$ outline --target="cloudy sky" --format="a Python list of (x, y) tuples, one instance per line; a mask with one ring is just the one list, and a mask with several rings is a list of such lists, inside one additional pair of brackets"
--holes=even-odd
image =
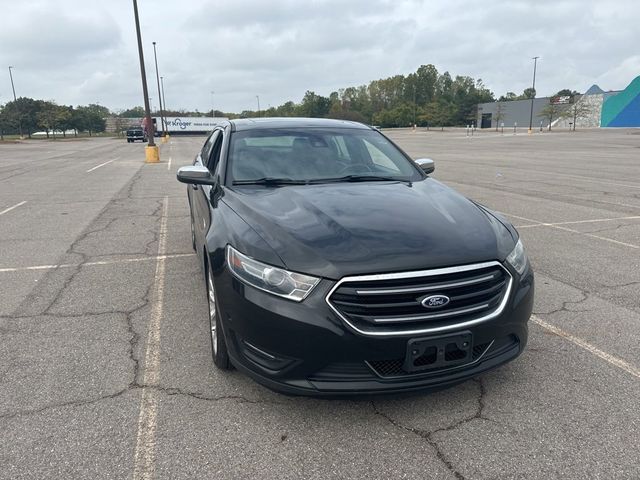
[[(531, 83), (532, 56), (539, 55), (537, 89), (542, 96), (566, 87), (583, 91), (595, 82), (605, 89), (623, 89), (640, 71), (639, 29), (640, 0), (593, 1), (581, 0), (490, 1), (432, 0), (244, 0), (219, 1), (193, 0), (138, 0), (151, 100), (157, 106), (152, 41), (157, 41), (159, 67), (164, 79), (168, 107), (207, 110), (213, 106), (224, 111), (255, 109), (258, 94), (263, 108), (290, 100), (299, 101), (307, 89), (326, 96), (338, 88), (363, 84), (374, 79), (413, 72), (422, 64), (432, 63), (441, 71), (480, 78), (498, 96), (510, 90), (519, 93)], [(64, 0), (30, 1), (0, 0), (0, 104), (13, 98), (7, 66), (12, 64), (17, 95), (53, 100), (66, 104), (99, 103), (115, 110), (143, 104), (131, 0)]]

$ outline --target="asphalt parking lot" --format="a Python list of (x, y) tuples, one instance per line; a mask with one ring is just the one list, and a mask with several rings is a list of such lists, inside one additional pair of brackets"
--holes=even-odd
[(161, 147), (161, 164), (144, 164), (144, 146), (111, 139), (0, 144), (0, 433), (0, 478), (434, 478), (640, 478), (640, 133), (629, 131), (587, 131), (513, 135), (484, 132), (468, 139), (463, 131), (433, 132), (404, 130), (387, 133), (414, 158), (428, 156), (436, 160), (436, 178), (505, 215), (518, 227), (536, 273), (536, 300), (527, 350), (516, 361), (459, 386), (435, 394), (342, 400), (325, 400), (283, 396), (263, 388), (240, 373), (215, 371), (211, 361), (206, 298), (197, 259), (191, 251), (185, 186), (174, 180), (177, 168), (191, 163), (203, 137), (175, 137)]

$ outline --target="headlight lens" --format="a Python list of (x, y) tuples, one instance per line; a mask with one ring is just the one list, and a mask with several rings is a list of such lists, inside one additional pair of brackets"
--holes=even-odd
[(520, 239), (519, 239), (511, 253), (507, 256), (506, 260), (518, 273), (518, 274), (522, 275), (526, 267), (527, 261), (527, 257), (522, 243)]
[(227, 264), (230, 270), (237, 278), (250, 285), (267, 292), (292, 300), (299, 302), (303, 300), (311, 291), (316, 286), (320, 279), (315, 277), (289, 271), (259, 262), (239, 252), (230, 246), (227, 246), (226, 253)]

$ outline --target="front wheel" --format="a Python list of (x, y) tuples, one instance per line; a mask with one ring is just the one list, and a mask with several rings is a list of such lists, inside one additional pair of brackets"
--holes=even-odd
[(220, 315), (217, 307), (217, 303), (211, 268), (208, 266), (206, 275), (207, 281), (207, 296), (209, 311), (209, 320), (213, 362), (219, 368), (223, 370), (227, 370), (231, 369), (231, 365), (225, 340), (220, 324)]

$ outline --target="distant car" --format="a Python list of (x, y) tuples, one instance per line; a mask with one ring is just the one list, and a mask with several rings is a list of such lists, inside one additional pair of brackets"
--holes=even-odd
[(127, 142), (130, 143), (139, 140), (143, 142), (147, 142), (147, 137), (144, 131), (141, 127), (136, 127), (134, 128), (129, 128), (126, 132)]
[(359, 393), (383, 393), (440, 388), (461, 382), (516, 358), (525, 347), (534, 294), (534, 276), (517, 231), (504, 217), (466, 198), (433, 178), (434, 162), (425, 158), (414, 161), (379, 131), (358, 123), (324, 119), (260, 119), (226, 121), (214, 129), (192, 166), (179, 168), (177, 180), (188, 184), (192, 244), (204, 274), (208, 302), (213, 361), (221, 370), (234, 366), (272, 389), (295, 394), (337, 395)]

